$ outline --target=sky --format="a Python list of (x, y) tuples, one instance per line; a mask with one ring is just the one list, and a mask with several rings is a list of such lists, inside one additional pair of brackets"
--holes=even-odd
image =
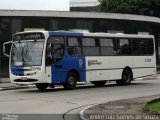
[(0, 0), (1, 4), (0, 5), (0, 9), (18, 10), (51, 10), (55, 11), (53, 10), (60, 11), (69, 11), (70, 4), (69, 6), (70, 0)]

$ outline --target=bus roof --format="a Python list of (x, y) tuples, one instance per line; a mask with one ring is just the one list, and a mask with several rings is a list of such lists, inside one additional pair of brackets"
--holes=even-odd
[(113, 34), (115, 33), (85, 33), (84, 36), (87, 36), (100, 37), (98, 36), (103, 37), (118, 37), (129, 38), (133, 38), (131, 37), (136, 38), (152, 38), (155, 36), (151, 35), (147, 35), (133, 34), (129, 34), (117, 33)]
[(82, 32), (78, 32), (64, 31), (49, 31), (49, 34), (52, 35), (57, 35), (72, 36), (79, 36), (94, 37), (124, 37), (122, 38), (126, 37), (127, 39), (127, 37), (140, 38), (152, 38), (155, 36), (151, 35), (146, 35), (134, 34), (130, 34), (116, 33), (115, 34), (111, 33), (94, 33)]
[(49, 36), (54, 36), (52, 35), (57, 36), (62, 36), (60, 35), (67, 36), (74, 36), (74, 37), (78, 36), (83, 37), (81, 36), (92, 37), (116, 37), (131, 38), (154, 38), (154, 36), (152, 35), (145, 35), (135, 34), (131, 34), (115, 33), (116, 34), (110, 33), (98, 33), (100, 32), (96, 33), (81, 32), (63, 31), (27, 31), (23, 32), (15, 33), (17, 34), (32, 33), (34, 33), (39, 32), (49, 34)]

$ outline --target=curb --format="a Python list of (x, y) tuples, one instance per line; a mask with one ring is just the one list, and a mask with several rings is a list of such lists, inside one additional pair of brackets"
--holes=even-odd
[(17, 87), (15, 86), (11, 86), (9, 87), (4, 87), (0, 88), (0, 91), (13, 90), (22, 89), (33, 88), (35, 86), (21, 86)]
[(144, 77), (140, 78), (136, 78), (136, 80), (156, 80), (160, 79), (160, 76), (156, 77), (146, 78), (148, 77), (144, 78), (146, 77), (142, 78)]
[(80, 111), (79, 114), (81, 120), (88, 120), (90, 119), (86, 119), (84, 116), (84, 111), (96, 105), (98, 105), (100, 104), (97, 104), (93, 105), (92, 105), (85, 108)]
[(24, 88), (20, 87), (10, 87), (8, 88), (0, 88), (0, 91), (13, 90), (21, 89), (25, 89), (29, 87), (22, 87)]

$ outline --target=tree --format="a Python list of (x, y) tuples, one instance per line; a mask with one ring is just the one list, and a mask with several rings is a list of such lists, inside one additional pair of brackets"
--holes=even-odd
[(99, 11), (103, 12), (120, 13), (133, 14), (144, 15), (151, 16), (160, 17), (160, 0), (99, 0), (100, 4), (99, 7)]

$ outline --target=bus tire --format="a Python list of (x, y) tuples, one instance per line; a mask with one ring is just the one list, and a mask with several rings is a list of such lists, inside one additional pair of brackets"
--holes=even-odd
[(40, 90), (42, 91), (46, 90), (49, 85), (50, 84), (44, 83), (38, 83), (37, 85), (36, 83), (36, 87)]
[(94, 84), (96, 86), (104, 86), (106, 82), (107, 81), (93, 81), (92, 84)]
[(67, 76), (67, 78), (65, 82), (64, 84), (63, 82), (63, 85), (64, 89), (69, 90), (75, 89), (77, 82), (77, 77), (73, 72), (69, 72)]
[(116, 81), (117, 85), (129, 85), (133, 79), (133, 75), (131, 70), (127, 68), (128, 69), (124, 69), (122, 73), (122, 78), (123, 79), (119, 80)]

